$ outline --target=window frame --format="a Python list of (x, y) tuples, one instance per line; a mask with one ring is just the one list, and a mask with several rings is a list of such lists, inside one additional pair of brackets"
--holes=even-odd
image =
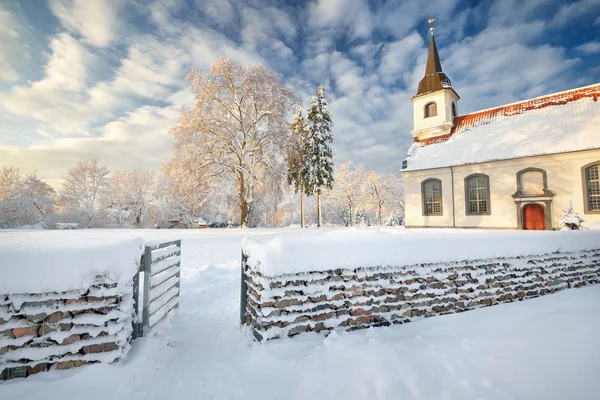
[[(424, 118), (428, 118), (433, 117), (438, 115), (437, 110), (437, 103), (433, 101), (426, 103), (424, 107)], [(430, 115), (428, 113), (428, 108), (431, 106), (435, 107), (434, 108), (434, 113)]]
[(456, 102), (452, 102), (452, 114), (453, 118), (456, 118), (458, 116), (457, 111), (457, 109)]
[(598, 168), (599, 179), (598, 180), (600, 186), (600, 160), (585, 165), (581, 168), (582, 174), (582, 182), (583, 198), (584, 214), (600, 214), (600, 209), (594, 210), (590, 210), (590, 202), (592, 194), (589, 191), (589, 187), (588, 170), (594, 167)]
[[(435, 178), (429, 178), (421, 182), (421, 190), (422, 216), (443, 216), (443, 193), (442, 180)], [(439, 184), (439, 194), (440, 212), (427, 212), (427, 208), (426, 185), (430, 183), (433, 185), (436, 183)]]
[[(490, 181), (489, 176), (485, 174), (481, 173), (475, 173), (470, 175), (469, 175), (464, 178), (465, 204), (465, 214), (474, 216), (481, 215), (491, 215), (491, 204)], [(474, 212), (470, 210), (470, 204), (471, 202), (469, 186), (469, 180), (478, 178), (485, 178), (485, 184), (486, 196), (485, 200), (487, 205), (487, 209), (483, 212), (479, 211)], [(480, 199), (475, 201), (482, 201)]]

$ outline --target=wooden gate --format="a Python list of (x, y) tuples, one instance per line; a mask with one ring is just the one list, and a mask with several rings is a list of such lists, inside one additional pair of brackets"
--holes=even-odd
[(538, 204), (529, 204), (523, 207), (523, 228), (526, 230), (545, 230), (545, 212), (544, 207)]

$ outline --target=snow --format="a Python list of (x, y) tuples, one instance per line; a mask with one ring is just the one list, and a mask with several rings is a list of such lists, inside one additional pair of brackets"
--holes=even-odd
[(545, 254), (558, 251), (571, 252), (596, 249), (600, 249), (600, 232), (564, 232), (498, 231), (481, 233), (481, 231), (461, 231), (460, 236), (453, 231), (417, 231), (388, 228), (369, 231), (364, 231), (359, 229), (310, 234), (299, 236), (281, 236), (266, 242), (249, 239), (244, 241), (243, 247), (248, 259), (249, 266), (268, 276), (275, 276), (295, 273), (323, 271), (344, 268), (395, 266), (430, 263)]
[[(457, 131), (447, 141), (425, 145), (414, 143), (408, 151), (408, 167), (402, 171), (427, 169), (537, 155), (550, 154), (596, 148), (600, 148), (600, 136), (597, 128), (600, 124), (600, 102), (591, 97), (587, 97), (563, 103), (563, 98), (573, 91), (548, 96), (555, 104), (510, 115), (492, 110), (479, 112), (483, 114), (473, 127), (458, 127)], [(600, 93), (600, 84), (575, 90), (591, 90)], [(538, 100), (530, 100), (523, 103), (534, 102)]]
[(98, 282), (97, 277), (102, 276), (101, 283), (118, 283), (119, 287), (131, 281), (137, 269), (140, 259), (143, 240), (139, 238), (114, 238), (105, 235), (101, 237), (91, 236), (75, 231), (35, 231), (31, 232), (17, 231), (1, 231), (0, 237), (0, 294), (57, 292), (86, 289)]
[[(258, 345), (239, 326), (240, 248), (243, 235), (251, 235), (255, 240), (267, 242), (277, 234), (285, 237), (315, 235), (312, 229), (268, 230), (215, 229), (182, 231), (172, 230), (108, 230), (54, 231), (59, 237), (77, 241), (89, 237), (126, 239), (138, 236), (163, 240), (182, 239), (182, 287), (179, 315), (171, 321), (171, 328), (158, 336), (134, 341), (130, 353), (122, 364), (98, 364), (68, 371), (52, 371), (27, 378), (0, 383), (0, 399), (38, 400), (41, 396), (46, 399), (84, 398), (88, 400), (124, 399), (291, 399), (331, 398), (348, 400), (363, 399), (530, 399), (596, 399), (600, 388), (600, 361), (597, 338), (600, 330), (600, 286), (566, 290), (554, 295), (457, 314), (431, 318), (404, 325), (346, 333), (335, 333), (326, 338), (320, 335), (309, 335)], [(467, 232), (431, 230), (431, 234), (462, 235)], [(0, 243), (15, 232), (0, 231)], [(345, 229), (345, 234), (350, 237), (364, 231)], [(322, 235), (334, 234), (332, 230), (323, 229)], [(39, 232), (29, 232), (31, 238)]]

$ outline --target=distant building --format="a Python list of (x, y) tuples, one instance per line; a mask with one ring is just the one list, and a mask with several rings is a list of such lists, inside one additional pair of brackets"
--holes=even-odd
[(443, 73), (434, 37), (431, 33), (425, 76), (419, 83), (418, 92), (412, 99), (414, 106), (414, 141), (403, 164), (407, 227), (442, 227), (552, 230), (558, 228), (563, 215), (562, 210), (572, 202), (575, 209), (585, 221), (584, 226), (600, 221), (600, 84), (579, 88), (459, 116), (458, 109), (459, 96), (447, 76)]

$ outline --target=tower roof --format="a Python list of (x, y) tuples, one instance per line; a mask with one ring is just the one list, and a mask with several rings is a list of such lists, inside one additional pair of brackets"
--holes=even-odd
[(430, 36), (429, 50), (424, 78), (419, 82), (417, 96), (431, 92), (437, 91), (446, 88), (451, 88), (451, 81), (442, 70), (441, 62), (439, 56), (435, 42), (433, 31)]

